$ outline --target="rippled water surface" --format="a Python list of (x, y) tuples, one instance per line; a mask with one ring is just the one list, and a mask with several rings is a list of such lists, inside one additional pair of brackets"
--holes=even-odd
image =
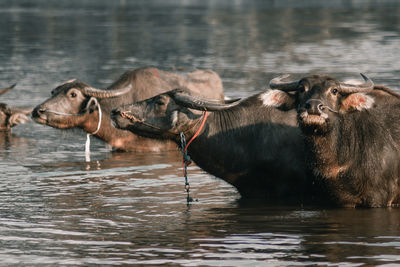
[[(328, 209), (315, 207), (277, 206), (242, 201), (234, 188), (192, 165), (189, 169), (192, 196), (198, 200), (188, 207), (186, 203), (179, 152), (147, 153), (116, 153), (100, 141), (92, 138), (92, 161), (86, 164), (84, 154), (85, 135), (81, 130), (62, 131), (31, 122), (14, 128), (12, 134), (0, 134), (0, 266), (111, 265), (238, 266), (327, 265), (353, 266), (368, 265), (393, 266), (400, 263), (400, 209)], [(0, 88), (18, 81), (16, 89), (0, 97), (1, 101), (13, 106), (35, 106), (50, 96), (50, 90), (63, 81), (76, 77), (96, 87), (105, 87), (126, 70), (144, 66), (155, 66), (166, 70), (179, 69), (190, 71), (196, 68), (213, 68), (222, 76), (227, 96), (241, 97), (262, 91), (271, 78), (284, 72), (300, 76), (309, 73), (328, 73), (342, 79), (358, 79), (358, 72), (364, 72), (377, 83), (384, 83), (396, 90), (400, 90), (400, 6), (397, 1), (258, 1), (254, 0), (186, 1), (126, 1), (86, 0), (58, 1), (2, 0), (0, 4)]]

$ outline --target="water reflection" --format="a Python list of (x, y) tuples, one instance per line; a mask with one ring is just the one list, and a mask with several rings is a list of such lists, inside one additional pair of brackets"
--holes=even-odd
[(16, 152), (25, 150), (29, 148), (29, 146), (33, 144), (33, 142), (28, 139), (14, 134), (9, 131), (0, 131), (0, 153), (5, 153), (2, 155), (7, 156), (4, 154), (11, 153), (16, 153)]
[(167, 165), (156, 160), (154, 165), (141, 165), (142, 158), (134, 165), (138, 156), (135, 152), (129, 167), (104, 166), (110, 159), (99, 162), (100, 169), (87, 171), (83, 167), (72, 169), (80, 164), (43, 165), (44, 171), (34, 168), (30, 179), (3, 185), (1, 196), (0, 240), (7, 249), (10, 243), (17, 248), (4, 250), (1, 254), (11, 259), (16, 255), (28, 255), (35, 261), (50, 264), (61, 263), (69, 261), (88, 264), (160, 264), (241, 266), (245, 264), (258, 265), (267, 264), (348, 264), (394, 262), (399, 261), (400, 240), (398, 236), (400, 216), (399, 209), (335, 209), (323, 210), (310, 207), (287, 207), (268, 206), (263, 203), (236, 201), (237, 196), (230, 186), (209, 177), (196, 167), (191, 167), (191, 181), (198, 201), (188, 209), (185, 204), (182, 179), (177, 173), (181, 163), (171, 159)]

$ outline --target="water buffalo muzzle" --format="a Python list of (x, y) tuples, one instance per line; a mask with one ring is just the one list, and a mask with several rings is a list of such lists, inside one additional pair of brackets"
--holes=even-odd
[(309, 99), (305, 104), (305, 106), (304, 106), (308, 113), (308, 114), (313, 115), (320, 115), (323, 113), (324, 107), (324, 106), (321, 100), (315, 99)]

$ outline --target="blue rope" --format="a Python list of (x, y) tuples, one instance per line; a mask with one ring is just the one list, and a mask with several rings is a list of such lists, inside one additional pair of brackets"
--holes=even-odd
[(185, 149), (186, 145), (186, 141), (185, 136), (183, 132), (180, 133), (181, 141), (181, 148), (183, 157), (184, 165), (184, 171), (185, 185), (185, 189), (187, 193), (187, 203), (193, 202), (193, 198), (189, 196), (190, 189), (190, 185), (188, 181), (187, 172), (187, 167), (191, 162), (190, 156), (188, 155), (186, 150)]

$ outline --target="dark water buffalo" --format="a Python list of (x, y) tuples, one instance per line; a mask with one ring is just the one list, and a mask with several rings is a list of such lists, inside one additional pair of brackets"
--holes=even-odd
[[(348, 207), (384, 207), (399, 204), (400, 188), (400, 95), (383, 86), (374, 86), (372, 82), (364, 76), (365, 83), (356, 85), (342, 83), (332, 77), (324, 75), (312, 75), (293, 82), (283, 82), (282, 76), (272, 80), (270, 84), (271, 88), (275, 88), (290, 92), (295, 90), (296, 94), (288, 93), (287, 97), (294, 108), (298, 106), (298, 122), (303, 134), (306, 146), (306, 157), (314, 174), (331, 195), (337, 205)], [(290, 102), (282, 102), (286, 105)]]
[(297, 126), (295, 110), (278, 109), (274, 106), (278, 100), (284, 101), (283, 97), (289, 100), (285, 93), (278, 90), (270, 90), (233, 103), (227, 103), (223, 104), (198, 98), (184, 91), (177, 89), (159, 95), (144, 101), (118, 108), (112, 112), (113, 119), (118, 127), (132, 131), (143, 136), (161, 139), (169, 139), (180, 145), (180, 133), (184, 133), (188, 141), (199, 130), (201, 123), (205, 120), (203, 128), (196, 139), (191, 143), (187, 150), (189, 155), (199, 167), (235, 186), (244, 198), (265, 198), (270, 202), (293, 203), (303, 203), (314, 198), (311, 176), (307, 174), (304, 158), (304, 149), (300, 130)]
[[(25, 123), (30, 119), (26, 116), (32, 111), (32, 109), (18, 108), (10, 107), (6, 104), (2, 103), (0, 103), (0, 131), (10, 131), (12, 127), (17, 125)], [(15, 87), (15, 84), (5, 89), (0, 89), (0, 95), (4, 94), (10, 90)]]
[(129, 151), (137, 150), (152, 151), (175, 148), (171, 142), (159, 141), (141, 137), (130, 132), (114, 128), (111, 124), (110, 115), (112, 108), (142, 100), (179, 86), (198, 95), (202, 95), (213, 98), (223, 98), (222, 80), (215, 72), (207, 70), (199, 70), (183, 75), (151, 68), (139, 68), (127, 72), (105, 90), (95, 89), (80, 81), (72, 80), (60, 85), (52, 91), (52, 96), (33, 110), (32, 117), (36, 122), (58, 128), (79, 128), (111, 144), (115, 149)]

